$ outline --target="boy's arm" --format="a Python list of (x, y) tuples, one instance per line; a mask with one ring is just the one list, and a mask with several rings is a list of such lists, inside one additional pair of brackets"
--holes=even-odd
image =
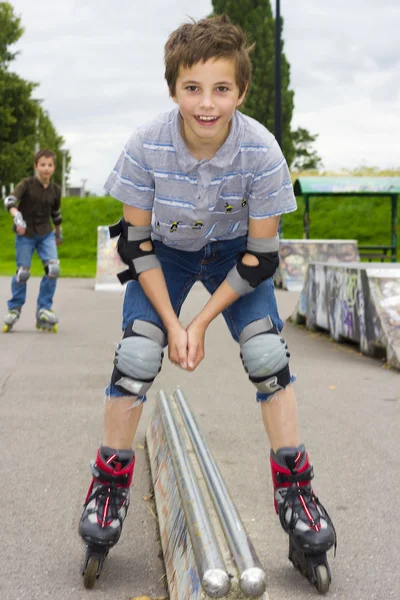
[[(165, 279), (161, 268), (152, 268), (139, 274), (138, 279), (139, 283), (160, 317), (167, 331), (168, 335), (169, 355), (172, 362), (178, 363), (184, 368), (186, 368), (187, 340), (186, 332), (180, 323), (176, 315), (171, 303)], [(151, 222), (152, 211), (140, 209), (124, 204), (123, 212), (125, 220), (130, 224), (137, 227), (148, 226)], [(145, 241), (140, 246), (141, 250), (151, 250), (152, 246), (150, 241)]]
[[(233, 289), (226, 278), (211, 297), (203, 309), (196, 318), (207, 327), (220, 313), (238, 299), (240, 295)], [(276, 240), (280, 216), (276, 216), (263, 219), (249, 219), (249, 237), (261, 239), (267, 239)], [(260, 263), (254, 255), (246, 253), (242, 259), (242, 263), (250, 267), (256, 267)]]
[(14, 219), (14, 224), (16, 232), (20, 235), (24, 235), (26, 228), (26, 224), (23, 218), (22, 214), (19, 210), (18, 206), (26, 189), (26, 184), (25, 179), (19, 183), (11, 194), (5, 198), (4, 203), (5, 207)]
[[(224, 310), (239, 298), (241, 294), (234, 290), (226, 278), (216, 290), (202, 310), (189, 325), (187, 329), (188, 335), (188, 369), (193, 371), (204, 357), (204, 340), (205, 332), (209, 324)], [(248, 237), (253, 239), (266, 240), (266, 244), (276, 244), (280, 215), (261, 219), (249, 219), (249, 230)], [(248, 267), (258, 267), (259, 261), (253, 254), (245, 253), (241, 262)]]

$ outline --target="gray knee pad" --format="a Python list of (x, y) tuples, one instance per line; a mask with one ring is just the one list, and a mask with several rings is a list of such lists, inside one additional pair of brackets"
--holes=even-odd
[(60, 273), (60, 261), (58, 260), (51, 260), (46, 263), (45, 262), (44, 268), (46, 275), (50, 278), (55, 279), (59, 277)]
[(161, 368), (163, 356), (163, 349), (165, 338), (163, 331), (157, 326), (149, 322), (136, 320), (124, 331), (124, 337), (117, 347), (114, 362), (114, 368), (111, 380), (117, 389), (126, 395), (142, 396), (148, 391)]
[(290, 382), (289, 358), (290, 356), (285, 340), (281, 337), (276, 329), (273, 325), (271, 320), (268, 316), (266, 319), (255, 321), (246, 326), (240, 335), (239, 339), (242, 361), (249, 378), (259, 391), (265, 393), (273, 393), (286, 387)]
[(30, 271), (29, 267), (19, 267), (16, 274), (16, 281), (19, 283), (25, 283), (30, 277)]

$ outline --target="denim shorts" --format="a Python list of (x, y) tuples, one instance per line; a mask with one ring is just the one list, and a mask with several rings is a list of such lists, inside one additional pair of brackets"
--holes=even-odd
[[(245, 251), (247, 236), (232, 240), (211, 242), (204, 246), (201, 250), (193, 252), (184, 251), (169, 247), (158, 241), (154, 241), (155, 250), (162, 267), (171, 302), (175, 312), (179, 316), (183, 304), (192, 286), (199, 280), (212, 295), (225, 279), (227, 274), (237, 262), (238, 253)], [(238, 342), (240, 333), (249, 323), (269, 316), (273, 324), (278, 331), (282, 330), (283, 324), (279, 316), (275, 296), (273, 279), (270, 278), (255, 288), (253, 292), (239, 298), (222, 313), (234, 341)], [(137, 281), (132, 281), (127, 284), (123, 307), (123, 330), (136, 319), (147, 321), (159, 326), (166, 333), (165, 328), (158, 314)], [(125, 396), (111, 382), (106, 390), (106, 397), (120, 397)], [(257, 392), (257, 401), (267, 400), (272, 394)]]

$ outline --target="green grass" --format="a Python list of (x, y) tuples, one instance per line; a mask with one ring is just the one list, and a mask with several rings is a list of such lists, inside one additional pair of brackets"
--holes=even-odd
[[(342, 198), (322, 197), (310, 199), (310, 236), (315, 239), (357, 239), (360, 245), (391, 245), (390, 221), (390, 200), (385, 198), (355, 198)], [(64, 243), (59, 247), (59, 254), (63, 277), (94, 277), (96, 272), (97, 227), (117, 222), (122, 214), (122, 204), (111, 197), (93, 198), (65, 198), (62, 203)], [(1, 243), (0, 266), (0, 275), (12, 275), (15, 271), (14, 235), (12, 231), (12, 220), (1, 204), (0, 209), (0, 237)], [(283, 232), (286, 239), (303, 238), (303, 198), (298, 198), (299, 211), (283, 216)], [(44, 270), (36, 254), (32, 266), (32, 275), (41, 276)]]
[[(118, 201), (109, 197), (91, 198), (66, 198), (62, 201), (63, 229), (64, 242), (58, 249), (62, 272), (62, 276), (69, 277), (94, 277), (96, 272), (97, 234), (97, 227), (117, 222), (122, 217), (122, 204)], [(0, 275), (12, 275), (15, 271), (14, 233), (12, 231), (12, 220), (4, 209), (0, 207), (0, 234), (1, 242)], [(43, 269), (41, 262), (35, 253), (31, 271), (32, 275), (37, 276), (42, 275)]]

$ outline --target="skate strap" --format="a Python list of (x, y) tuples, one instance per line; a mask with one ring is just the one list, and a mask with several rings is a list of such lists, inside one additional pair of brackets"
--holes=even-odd
[(129, 480), (129, 473), (122, 475), (113, 475), (105, 473), (101, 471), (95, 466), (94, 466), (92, 471), (94, 478), (98, 483), (106, 485), (110, 484), (114, 484), (121, 487), (127, 487)]
[(314, 477), (313, 466), (309, 465), (307, 469), (300, 473), (293, 472), (290, 474), (279, 472), (275, 474), (277, 484), (292, 483), (303, 483), (308, 482)]

